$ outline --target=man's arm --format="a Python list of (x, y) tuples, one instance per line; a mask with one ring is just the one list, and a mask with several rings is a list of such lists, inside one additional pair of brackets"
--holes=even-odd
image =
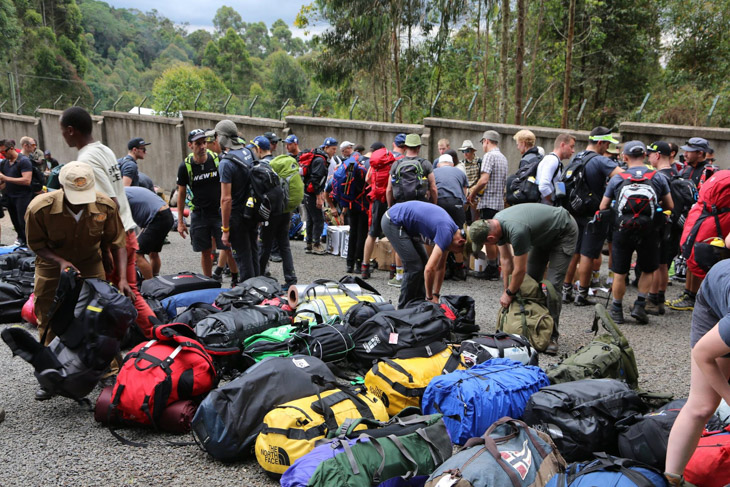
[(479, 197), (479, 193), (486, 188), (490, 178), (490, 173), (482, 172), (476, 184), (472, 188), (469, 193), (468, 199), (471, 204), (474, 204)]
[(221, 217), (222, 227), (228, 229), (228, 231), (222, 231), (222, 241), (226, 246), (230, 246), (230, 219), (232, 204), (231, 187), (231, 183), (221, 183)]
[(431, 301), (438, 303), (438, 298), (433, 293), (439, 293), (443, 282), (446, 260), (448, 253), (443, 251), (438, 245), (435, 245), (425, 267), (424, 275), (426, 294), (426, 298)]
[(10, 177), (0, 174), (0, 181), (12, 183), (18, 185), (29, 186), (31, 183), (32, 175), (32, 171), (22, 171), (22, 177), (18, 178), (14, 177)]
[(509, 279), (513, 271), (514, 267), (514, 258), (510, 244), (505, 244), (498, 247), (500, 258), (501, 269), (503, 278), (503, 289), (507, 289), (509, 283)]
[(611, 198), (607, 197), (608, 196), (603, 196), (599, 208), (601, 210), (605, 210), (609, 208), (611, 203)]
[(119, 279), (118, 284), (119, 290), (126, 296), (132, 300), (134, 300), (135, 296), (134, 292), (128, 283), (125, 270), (127, 261), (127, 252), (125, 247), (119, 247), (112, 250), (114, 264), (114, 268), (118, 270)]
[(553, 182), (552, 178), (555, 173), (559, 163), (556, 157), (552, 157), (546, 156), (538, 165), (536, 176), (538, 186), (541, 196), (551, 203), (552, 201), (552, 197), (554, 190)]
[(391, 180), (389, 177), (387, 188), (386, 191), (386, 199), (388, 206), (388, 207), (392, 207), (395, 203), (393, 194), (393, 190)]
[(435, 182), (435, 178), (432, 172), (428, 175), (429, 189), (429, 193), (430, 199), (433, 204), (437, 204), (438, 196), (438, 190)]
[(186, 193), (186, 185), (177, 185), (177, 199), (178, 221), (178, 232), (182, 238), (185, 238), (188, 230), (184, 220), (185, 199)]
[(123, 183), (125, 187), (132, 186), (132, 178), (131, 178), (127, 176), (123, 176)]
[(672, 209), (673, 211), (674, 205), (673, 200), (671, 196), (671, 193), (667, 193), (661, 198), (662, 204), (662, 209), (666, 211), (667, 210), (671, 211)]
[(524, 279), (526, 273), (528, 257), (527, 253), (518, 256), (514, 256), (512, 260), (513, 262), (513, 267), (511, 275), (511, 279), (505, 287), (505, 291), (500, 298), (500, 304), (506, 308), (510, 305), (513, 299), (513, 296), (506, 294), (508, 289), (512, 295), (516, 294), (519, 290)]

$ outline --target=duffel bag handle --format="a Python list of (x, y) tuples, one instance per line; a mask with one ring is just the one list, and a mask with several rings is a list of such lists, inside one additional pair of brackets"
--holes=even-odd
[(638, 487), (653, 487), (655, 484), (639, 472), (629, 467), (641, 467), (661, 475), (660, 471), (654, 468), (639, 462), (629, 459), (614, 457), (603, 452), (594, 452), (597, 464), (586, 468), (576, 473), (571, 480), (572, 482), (578, 477), (597, 471), (607, 470), (612, 471), (617, 471), (624, 475)]
[(332, 296), (333, 295), (328, 284), (334, 284), (334, 287), (349, 297), (359, 302), (360, 301), (357, 295), (354, 293), (343, 284), (339, 282), (329, 279), (316, 279), (311, 283), (307, 286), (302, 294), (308, 297), (309, 293), (313, 291), (313, 294), (316, 298), (316, 287), (322, 285), (325, 289), (327, 295)]
[(490, 434), (499, 426), (503, 424), (508, 424), (513, 430), (512, 434), (498, 438), (494, 441), (497, 443), (507, 441), (519, 435), (519, 430), (522, 429), (526, 434), (531, 442), (543, 458), (547, 457), (549, 454), (540, 444), (537, 437), (533, 434), (529, 426), (523, 421), (505, 416), (494, 423), (490, 426), (483, 436), (491, 438)]

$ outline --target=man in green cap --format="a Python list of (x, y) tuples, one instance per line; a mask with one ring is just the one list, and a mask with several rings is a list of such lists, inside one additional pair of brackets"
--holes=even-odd
[[(498, 246), (501, 261), (504, 290), (499, 303), (507, 309), (520, 288), (526, 273), (537, 281), (542, 280), (547, 268), (547, 279), (559, 290), (575, 249), (578, 236), (578, 228), (574, 219), (564, 208), (535, 203), (524, 203), (503, 210), (497, 213), (493, 219), (476, 221), (469, 229), (469, 236), (474, 251), (478, 251), (486, 243)], [(558, 353), (558, 324), (556, 320), (552, 339), (545, 353), (554, 354)]]

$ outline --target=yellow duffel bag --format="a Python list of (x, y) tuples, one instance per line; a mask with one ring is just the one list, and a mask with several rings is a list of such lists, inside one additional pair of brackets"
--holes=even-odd
[(392, 359), (379, 359), (367, 373), (364, 380), (369, 392), (380, 398), (391, 417), (406, 407), (411, 406), (420, 407), (421, 398), (429, 382), (436, 376), (453, 372), (454, 370), (467, 368), (461, 362), (459, 353), (444, 343), (438, 342), (427, 347), (432, 353), (428, 356)]
[(371, 302), (380, 303), (385, 302), (382, 296), (373, 294), (366, 294), (354, 296), (350, 296), (345, 294), (334, 294), (332, 295), (320, 295), (318, 298), (308, 299), (302, 302), (297, 306), (296, 311), (295, 322), (306, 320), (322, 323), (326, 322), (334, 316), (339, 316), (343, 318), (349, 309), (360, 302)]
[[(352, 388), (341, 386), (341, 387), (323, 392), (319, 395), (310, 396), (280, 405), (271, 410), (264, 418), (262, 430), (256, 439), (255, 452), (258, 463), (269, 474), (273, 476), (281, 475), (298, 459), (314, 449), (316, 441), (322, 439), (330, 432), (334, 432), (348, 419), (370, 418), (379, 421), (387, 421), (389, 416), (382, 402), (363, 387)], [(355, 430), (367, 428), (365, 424)]]

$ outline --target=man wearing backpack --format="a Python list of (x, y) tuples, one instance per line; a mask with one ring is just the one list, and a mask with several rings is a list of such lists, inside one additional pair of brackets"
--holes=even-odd
[(305, 252), (323, 256), (326, 252), (325, 246), (320, 242), (324, 226), (323, 208), (324, 204), (324, 191), (327, 179), (327, 167), (329, 155), (320, 148), (316, 148), (310, 151), (300, 152), (297, 157), (304, 186), (304, 204), (306, 211), (306, 243)]
[(250, 175), (254, 164), (254, 158), (251, 152), (243, 146), (245, 141), (239, 136), (235, 123), (230, 120), (221, 120), (215, 128), (219, 143), (225, 153), (221, 160), (219, 168), (220, 178), (221, 238), (223, 244), (230, 247), (238, 268), (241, 282), (260, 274), (258, 246), (258, 224), (250, 214), (254, 204), (250, 189), (251, 183)]
[[(610, 227), (610, 221), (599, 221), (596, 217), (608, 179), (624, 171), (615, 162), (605, 156), (610, 143), (618, 143), (608, 128), (599, 126), (591, 131), (587, 148), (575, 156), (565, 170), (562, 180), (566, 188), (566, 196), (562, 203), (575, 219), (579, 230), (579, 236), (575, 252), (563, 284), (562, 295), (563, 303), (573, 302), (577, 306), (593, 305), (588, 296), (594, 261), (601, 258), (601, 252)], [(580, 282), (577, 295), (573, 301), (573, 284), (577, 268)]]
[(537, 167), (536, 178), (536, 183), (539, 189), (541, 199), (541, 203), (549, 205), (556, 205), (559, 194), (556, 193), (556, 183), (560, 182), (562, 176), (563, 168), (561, 161), (570, 158), (574, 153), (576, 138), (570, 134), (564, 133), (557, 136), (554, 143), (553, 151), (542, 159)]
[[(464, 170), (466, 174), (468, 183), (468, 191), (475, 187), (478, 182), (480, 176), (481, 162), (481, 158), (476, 157), (476, 150), (471, 140), (464, 140), (461, 147), (458, 149), (464, 154), (464, 158), (462, 161)], [(466, 214), (467, 224), (470, 224), (478, 218), (478, 213), (475, 205), (470, 205), (465, 210)]]
[(336, 155), (338, 145), (338, 141), (331, 137), (327, 137), (324, 141), (320, 148), (327, 154), (328, 170), (327, 181), (329, 182), (333, 176), (334, 172), (337, 168), (342, 163), (342, 159)]
[(708, 165), (707, 154), (710, 149), (709, 143), (706, 139), (699, 137), (692, 137), (681, 148), (684, 152), (686, 166), (680, 176), (686, 179), (691, 179), (699, 189), (701, 179), (704, 169)]
[[(480, 178), (477, 183), (469, 192), (468, 201), (473, 205), (478, 199), (477, 208), (481, 219), (490, 219), (504, 208), (504, 189), (507, 177), (508, 163), (506, 158), (499, 149), (500, 134), (493, 130), (484, 131), (481, 141), (485, 154), (482, 159)], [(494, 281), (499, 279), (499, 270), (497, 262), (498, 252), (495, 244), (486, 243), (487, 266), (483, 273), (476, 276)]]
[(406, 137), (406, 133), (399, 133), (394, 137), (392, 153), (398, 158), (399, 158), (405, 154), (406, 147), (405, 145)]
[(17, 234), (18, 245), (26, 246), (26, 231), (24, 217), (29, 204), (35, 196), (31, 188), (33, 169), (32, 163), (29, 158), (17, 152), (15, 148), (15, 141), (11, 139), (4, 139), (0, 145), (0, 154), (4, 155), (4, 159), (0, 164), (0, 187), (3, 191), (7, 201), (7, 205), (13, 226)]
[(139, 137), (131, 139), (128, 143), (128, 154), (117, 161), (119, 165), (123, 178), (124, 186), (139, 186), (139, 175), (138, 160), (145, 158), (147, 149), (145, 148), (151, 144)]
[(669, 275), (669, 267), (679, 251), (681, 236), (686, 217), (691, 207), (697, 199), (697, 190), (691, 179), (681, 178), (672, 163), (671, 148), (669, 144), (663, 141), (658, 141), (650, 144), (647, 148), (651, 165), (669, 181), (674, 207), (669, 217), (669, 227), (662, 237), (660, 244), (660, 260), (659, 267), (654, 274), (650, 291), (645, 309), (648, 315), (663, 315), (665, 311), (665, 293), (668, 285)]
[(518, 168), (521, 169), (534, 161), (543, 159), (536, 145), (536, 137), (534, 133), (527, 129), (521, 129), (513, 137), (521, 157)]
[(664, 214), (658, 212), (659, 208), (672, 211), (673, 205), (669, 184), (665, 176), (652, 170), (648, 170), (644, 163), (646, 148), (642, 141), (631, 141), (624, 144), (623, 155), (628, 167), (625, 172), (612, 177), (607, 186), (599, 210), (607, 210), (613, 206), (616, 217), (613, 235), (613, 263), (614, 280), (612, 285), (613, 301), (608, 311), (612, 319), (619, 324), (624, 323), (622, 300), (626, 290), (626, 276), (630, 269), (632, 256), (635, 250), (637, 254), (636, 264), (642, 271), (638, 284), (638, 297), (633, 306), (631, 316), (644, 325), (649, 322), (645, 307), (647, 295), (651, 288), (653, 273), (659, 266), (660, 235), (661, 227), (666, 220)]

